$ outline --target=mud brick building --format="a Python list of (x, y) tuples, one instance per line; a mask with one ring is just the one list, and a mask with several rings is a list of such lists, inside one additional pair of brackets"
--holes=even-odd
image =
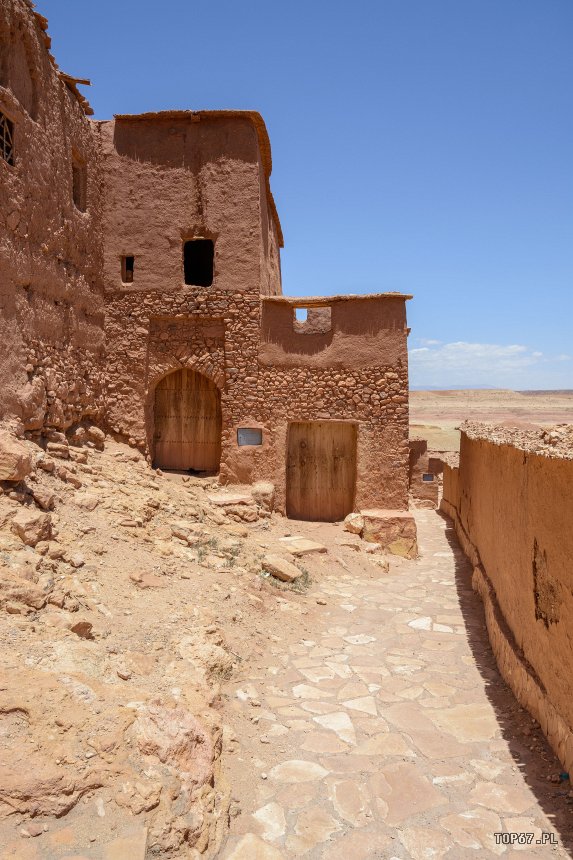
[(49, 54), (45, 20), (24, 0), (10, 0), (2, 5), (0, 31), (4, 47), (0, 81), (0, 118), (2, 125), (0, 252), (3, 339), (0, 381), (2, 417), (16, 415), (28, 432), (67, 431), (89, 416), (145, 453), (160, 468), (218, 473), (225, 484), (271, 481), (276, 487), (276, 507), (292, 517), (337, 520), (360, 508), (406, 509), (408, 496), (408, 383), (405, 296), (396, 293), (300, 298), (282, 296), (280, 268), (281, 228), (269, 184), (272, 165), (269, 138), (260, 114), (249, 111), (178, 111), (116, 116), (112, 122), (88, 120), (89, 106), (77, 88), (78, 81), (60, 73)]

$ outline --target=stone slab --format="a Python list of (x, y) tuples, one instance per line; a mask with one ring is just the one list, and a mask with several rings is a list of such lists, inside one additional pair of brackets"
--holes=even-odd
[(281, 540), (284, 544), (285, 548), (292, 554), (298, 557), (313, 553), (327, 553), (327, 547), (315, 541), (305, 538), (282, 538)]

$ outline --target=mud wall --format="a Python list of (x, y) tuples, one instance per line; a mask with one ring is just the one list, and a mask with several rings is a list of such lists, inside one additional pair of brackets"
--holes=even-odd
[(409, 441), (409, 490), (413, 498), (437, 505), (439, 493), (439, 484), (437, 476), (433, 470), (437, 458), (429, 456), (426, 440), (414, 440)]
[[(407, 508), (408, 400), (405, 300), (397, 295), (332, 299), (307, 331), (294, 323), (294, 307), (281, 301), (279, 249), (283, 241), (268, 184), (270, 149), (256, 118), (238, 114), (171, 112), (135, 117), (126, 116), (98, 124), (104, 162), (104, 220), (107, 375), (107, 420), (109, 429), (154, 456), (154, 397), (156, 385), (165, 375), (183, 366), (204, 374), (218, 386), (221, 395), (222, 435), (221, 482), (230, 484), (269, 480), (275, 484), (277, 508), (284, 511), (286, 498), (286, 452), (289, 421), (344, 419), (358, 423), (357, 507)], [(213, 284), (204, 287), (184, 285), (183, 242), (194, 237), (211, 238), (215, 247)], [(242, 427), (262, 429), (262, 445), (238, 446), (237, 430)], [(134, 256), (133, 282), (122, 281), (121, 257)]]
[[(101, 213), (99, 157), (92, 125), (77, 97), (58, 75), (48, 52), (49, 38), (26, 0), (7, 0), (0, 5), (0, 110), (14, 126), (14, 165), (0, 158), (0, 419), (19, 418), (27, 431), (38, 432), (48, 427), (64, 429), (86, 415), (100, 417), (103, 407), (103, 300), (101, 282)], [(79, 165), (81, 178), (81, 209), (74, 203), (72, 163)]]
[(532, 712), (567, 769), (573, 768), (573, 677), (571, 673), (572, 655), (570, 634), (573, 624), (573, 529), (573, 458), (535, 452), (514, 444), (491, 441), (486, 430), (462, 432), (459, 469), (444, 465), (443, 511), (453, 517), (464, 549), (474, 565), (473, 584), (484, 600), (489, 636), (502, 673), (521, 703)]

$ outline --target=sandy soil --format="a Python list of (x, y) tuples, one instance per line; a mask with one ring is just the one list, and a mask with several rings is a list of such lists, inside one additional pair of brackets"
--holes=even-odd
[(455, 390), (451, 391), (411, 391), (410, 396), (410, 437), (428, 439), (429, 447), (434, 450), (459, 450), (459, 426), (465, 419), (525, 428), (534, 428), (563, 423), (573, 423), (573, 391), (555, 391), (521, 392), (506, 390)]

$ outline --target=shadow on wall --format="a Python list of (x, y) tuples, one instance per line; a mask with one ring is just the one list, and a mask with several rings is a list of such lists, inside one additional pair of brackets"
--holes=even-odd
[[(455, 560), (455, 580), (459, 603), (463, 615), (469, 643), (478, 669), (484, 681), (485, 692), (494, 710), (501, 733), (525, 782), (559, 834), (565, 848), (570, 854), (573, 850), (573, 824), (568, 797), (570, 783), (556, 784), (547, 781), (548, 775), (559, 774), (562, 770), (562, 766), (549, 745), (539, 726), (535, 725), (530, 714), (522, 708), (500, 674), (490, 645), (486, 626), (484, 608), (480, 597), (472, 588), (472, 565), (463, 552), (458, 542), (453, 521), (443, 513), (438, 512), (446, 523), (445, 535), (451, 547)], [(500, 817), (510, 818), (512, 814), (500, 812)], [(547, 845), (548, 857), (552, 849)]]
[(220, 161), (235, 161), (253, 163), (257, 161), (256, 131), (248, 119), (211, 119), (207, 122), (193, 121), (190, 117), (185, 119), (154, 116), (158, 118), (142, 119), (116, 119), (114, 129), (114, 144), (118, 154), (136, 161), (149, 163), (169, 168), (182, 168), (197, 172), (205, 164)]
[[(314, 355), (326, 349), (338, 338), (351, 337), (361, 339), (363, 348), (368, 342), (389, 331), (403, 331), (405, 327), (405, 311), (403, 301), (381, 300), (374, 299), (367, 301), (360, 298), (356, 300), (333, 301), (331, 305), (317, 308), (308, 307), (309, 322), (305, 325), (295, 319), (295, 308), (305, 308), (305, 300), (301, 298), (300, 304), (295, 305), (289, 302), (275, 301), (262, 301), (261, 340), (263, 344), (271, 344), (281, 347), (285, 353), (303, 355)], [(324, 324), (319, 324), (318, 318), (330, 309), (330, 321), (328, 327)], [(380, 359), (380, 351), (374, 348), (372, 359)], [(316, 311), (322, 311), (317, 315), (316, 326), (312, 323)], [(346, 356), (352, 366), (351, 356)]]

